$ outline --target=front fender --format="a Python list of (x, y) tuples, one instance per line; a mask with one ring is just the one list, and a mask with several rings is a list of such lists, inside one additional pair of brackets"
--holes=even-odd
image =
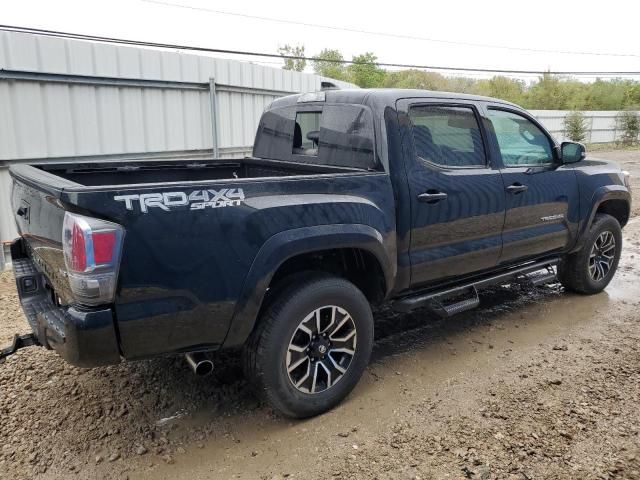
[(590, 208), (588, 211), (588, 215), (582, 225), (578, 236), (578, 240), (576, 245), (572, 251), (577, 251), (581, 249), (584, 243), (584, 239), (592, 224), (598, 210), (602, 203), (611, 200), (624, 200), (630, 207), (631, 203), (631, 195), (628, 189), (622, 185), (608, 185), (597, 188), (592, 196), (590, 204)]
[(382, 267), (388, 294), (393, 286), (397, 268), (396, 263), (395, 240), (386, 239), (379, 231), (367, 225), (359, 224), (336, 224), (305, 227), (279, 232), (268, 239), (258, 252), (245, 279), (241, 294), (236, 305), (227, 335), (224, 342), (224, 348), (241, 346), (253, 329), (267, 289), (275, 273), (284, 262), (298, 255), (317, 251), (344, 248), (359, 248), (367, 251), (374, 255)]

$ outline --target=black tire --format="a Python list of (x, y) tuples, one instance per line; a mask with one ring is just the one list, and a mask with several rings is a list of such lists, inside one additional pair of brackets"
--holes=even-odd
[[(622, 236), (620, 224), (614, 217), (606, 214), (597, 214), (586, 236), (584, 244), (580, 250), (565, 257), (558, 268), (558, 276), (561, 283), (566, 289), (583, 294), (593, 294), (601, 292), (609, 283), (615, 274), (619, 261), (622, 245)], [(615, 251), (609, 253), (612, 257), (610, 266), (606, 269), (606, 273), (602, 270), (593, 275), (590, 267), (597, 258), (605, 259), (597, 253), (595, 258), (591, 259), (592, 251), (598, 252), (596, 243), (606, 232), (610, 232), (614, 240)]]
[[(358, 382), (369, 362), (373, 341), (373, 318), (369, 303), (361, 291), (347, 280), (320, 273), (299, 277), (299, 281), (289, 284), (272, 297), (271, 302), (258, 320), (257, 326), (245, 345), (243, 353), (243, 363), (246, 376), (260, 397), (286, 416), (297, 418), (304, 418), (320, 414), (334, 407), (348, 395)], [(301, 327), (302, 321), (316, 311), (326, 320), (322, 327), (327, 325), (326, 315), (335, 311), (329, 321), (335, 320), (334, 326), (346, 319), (344, 328), (350, 327), (344, 337), (350, 336), (355, 354), (333, 353), (343, 342), (336, 337), (335, 346), (321, 328), (315, 341), (310, 333), (308, 346), (304, 331)], [(301, 390), (304, 386), (296, 387), (292, 375), (296, 374), (301, 378), (312, 369), (318, 370), (319, 381), (313, 383), (307, 392)], [(335, 371), (333, 385), (329, 370), (318, 363), (336, 365), (336, 359), (346, 370), (342, 373)], [(300, 375), (296, 369), (290, 375), (289, 370), (295, 362), (291, 360), (294, 353), (300, 360), (306, 355), (307, 359), (302, 362)], [(312, 354), (290, 350), (298, 347), (300, 343), (307, 346), (307, 353), (313, 347)], [(316, 357), (323, 346), (317, 346), (319, 341), (328, 342), (325, 347), (326, 356)], [(343, 315), (340, 310), (347, 312), (352, 322)], [(319, 390), (311, 394), (311, 388)], [(311, 323), (304, 323), (305, 328)]]

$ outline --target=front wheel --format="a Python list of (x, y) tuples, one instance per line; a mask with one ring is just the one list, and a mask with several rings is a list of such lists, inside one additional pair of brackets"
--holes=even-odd
[(618, 266), (622, 245), (622, 236), (620, 224), (614, 217), (606, 214), (597, 214), (588, 232), (582, 249), (575, 253), (568, 255), (558, 267), (558, 277), (565, 288), (582, 294), (593, 294), (602, 291), (612, 279)]
[(279, 411), (288, 416), (302, 418), (317, 415), (334, 407), (354, 388), (368, 364), (373, 342), (373, 319), (368, 300), (356, 286), (344, 279), (318, 274), (294, 283), (283, 289), (261, 316), (257, 327), (245, 347), (244, 356), (245, 373), (260, 395)]

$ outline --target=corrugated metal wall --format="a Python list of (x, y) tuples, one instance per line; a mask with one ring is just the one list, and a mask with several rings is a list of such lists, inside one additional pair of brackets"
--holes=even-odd
[[(277, 97), (289, 93), (319, 90), (323, 78), (319, 76), (201, 55), (0, 31), (0, 240), (7, 241), (17, 236), (9, 207), (10, 182), (7, 169), (10, 163), (32, 159), (210, 149), (214, 146), (210, 79), (215, 79), (216, 136), (219, 155), (226, 157), (241, 156), (250, 152), (259, 118), (265, 107)], [(347, 83), (330, 80), (343, 87), (353, 87)]]
[(208, 92), (190, 91), (147, 91), (143, 88), (109, 87), (102, 86), (54, 84), (29, 81), (2, 81), (0, 85), (0, 103), (2, 110), (0, 132), (0, 159), (14, 160), (23, 158), (73, 156), (170, 150), (182, 150), (211, 147), (211, 130), (208, 111)]

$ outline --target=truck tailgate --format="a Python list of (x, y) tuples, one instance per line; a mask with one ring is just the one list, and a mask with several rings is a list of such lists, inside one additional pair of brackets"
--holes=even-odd
[(27, 247), (27, 252), (61, 297), (70, 301), (70, 295), (67, 281), (64, 275), (65, 269), (62, 247), (62, 230), (65, 212), (64, 206), (60, 199), (63, 188), (71, 183), (47, 173), (21, 164), (18, 168), (12, 168), (13, 186), (11, 201), (17, 228)]
[(25, 315), (40, 344), (55, 350), (70, 363), (83, 367), (88, 367), (118, 363), (120, 356), (112, 310), (108, 305), (89, 309), (73, 306), (62, 246), (62, 229), (66, 210), (61, 198), (62, 189), (55, 186), (56, 179), (46, 178), (47, 174), (42, 176), (34, 169), (32, 178), (23, 178), (12, 173), (14, 178), (11, 202), (17, 225), (21, 237), (12, 243), (11, 252), (17, 288)]

